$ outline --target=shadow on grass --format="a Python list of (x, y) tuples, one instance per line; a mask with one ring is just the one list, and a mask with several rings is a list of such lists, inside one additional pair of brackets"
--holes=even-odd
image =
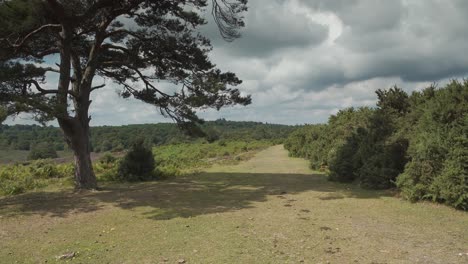
[(102, 191), (75, 192), (71, 191), (51, 192), (37, 192), (10, 197), (0, 198), (0, 215), (7, 217), (11, 216), (37, 214), (55, 217), (66, 217), (71, 214), (97, 211), (107, 206), (114, 206), (128, 210), (144, 207), (144, 215), (149, 218), (157, 220), (164, 220), (179, 217), (185, 218), (205, 214), (218, 213), (239, 210), (252, 207), (252, 203), (265, 201), (271, 194), (280, 198), (290, 194), (295, 194), (308, 191), (324, 192), (318, 197), (317, 202), (327, 202), (332, 200), (350, 198), (374, 199), (384, 196), (392, 196), (391, 192), (363, 190), (353, 185), (328, 182), (324, 175), (288, 174), (260, 174), (238, 173), (201, 173), (159, 182), (150, 182), (134, 184), (115, 184), (104, 186)]

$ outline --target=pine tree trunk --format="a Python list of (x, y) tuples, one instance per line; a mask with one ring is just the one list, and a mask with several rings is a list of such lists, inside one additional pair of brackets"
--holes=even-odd
[(78, 135), (73, 139), (76, 143), (73, 148), (74, 155), (75, 161), (75, 176), (76, 188), (81, 189), (97, 189), (97, 183), (92, 164), (90, 153), (89, 134), (79, 134), (81, 135)]
[(97, 189), (97, 182), (92, 165), (90, 153), (89, 126), (87, 123), (83, 124), (76, 119), (59, 121), (60, 126), (62, 129), (69, 147), (73, 150), (75, 162), (75, 185), (77, 189)]

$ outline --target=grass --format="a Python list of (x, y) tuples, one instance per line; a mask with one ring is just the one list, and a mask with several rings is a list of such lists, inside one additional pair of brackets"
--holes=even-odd
[(272, 145), (272, 141), (263, 140), (247, 142), (241, 141), (226, 141), (222, 140), (211, 143), (202, 142), (194, 143), (184, 143), (159, 146), (153, 148), (153, 151), (157, 165), (161, 169), (173, 169), (185, 171), (192, 171), (197, 169), (209, 167), (214, 164), (235, 164), (243, 160), (247, 160), (251, 158), (253, 154), (259, 150), (264, 149)]
[(130, 184), (108, 184), (100, 192), (45, 191), (4, 198), (0, 198), (0, 263), (56, 263), (55, 257), (68, 252), (76, 252), (76, 257), (69, 263), (177, 263), (182, 259), (189, 263), (301, 263), (422, 263), (467, 263), (468, 256), (458, 254), (468, 252), (468, 214), (444, 206), (428, 203), (413, 204), (398, 199), (392, 192), (363, 190), (351, 185), (327, 182), (324, 175), (314, 173), (307, 168), (307, 161), (288, 157), (280, 145), (258, 153), (252, 160), (229, 166), (216, 165), (202, 172), (161, 182)]
[(0, 164), (12, 163), (17, 162), (22, 162), (27, 160), (27, 157), (29, 153), (29, 151), (15, 150), (0, 150)]
[[(3, 164), (7, 164), (21, 162), (19, 163), (28, 161), (27, 156), (28, 158), (29, 151), (23, 150), (0, 150), (0, 166)], [(70, 151), (57, 151), (59, 158), (58, 160), (70, 160), (72, 157), (72, 152)]]

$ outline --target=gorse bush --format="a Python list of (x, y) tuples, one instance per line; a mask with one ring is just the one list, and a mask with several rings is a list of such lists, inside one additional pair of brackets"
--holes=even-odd
[(454, 81), (442, 89), (431, 88), (414, 98), (414, 106), (418, 116), (412, 118), (414, 122), (412, 128), (408, 129), (410, 142), (408, 151), (411, 160), (406, 164), (405, 171), (398, 178), (397, 185), (402, 191), (403, 196), (413, 201), (424, 199), (445, 203), (461, 209), (468, 210), (468, 114), (468, 80), (462, 83)]
[[(290, 156), (299, 157), (303, 157), (310, 160), (310, 167), (313, 169), (327, 168), (333, 164), (336, 166), (342, 166), (335, 159), (344, 153), (340, 153), (343, 146), (347, 145), (349, 140), (359, 128), (367, 128), (373, 110), (366, 107), (356, 109), (352, 108), (341, 110), (335, 115), (331, 116), (327, 125), (308, 125), (301, 128), (292, 133), (284, 143), (285, 147), (289, 152)], [(351, 173), (343, 178), (352, 177)], [(347, 178), (345, 181), (349, 181)]]
[(429, 200), (448, 204), (457, 208), (467, 210), (468, 204), (468, 81), (453, 81), (445, 87), (438, 89), (430, 87), (420, 92), (414, 92), (410, 95), (396, 87), (386, 90), (377, 90), (378, 103), (376, 109), (364, 108), (357, 109), (351, 108), (343, 110), (331, 117), (327, 125), (310, 125), (294, 131), (284, 143), (292, 156), (303, 157), (310, 160), (312, 168), (328, 167), (330, 180), (344, 182), (358, 182), (363, 188), (381, 189), (397, 187), (401, 190), (402, 196), (412, 201)]
[(117, 180), (130, 181), (142, 181), (154, 179), (156, 175), (154, 171), (155, 169), (155, 160), (151, 149), (145, 146), (143, 140), (139, 140), (134, 144), (125, 156), (121, 161), (119, 165), (117, 176)]

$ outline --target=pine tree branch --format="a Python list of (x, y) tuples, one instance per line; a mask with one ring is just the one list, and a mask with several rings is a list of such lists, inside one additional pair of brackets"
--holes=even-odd
[[(28, 80), (27, 83), (32, 85), (38, 90), (40, 95), (54, 94), (58, 94), (59, 92), (59, 90), (51, 90), (42, 88), (40, 84), (35, 80)], [(71, 91), (68, 91), (68, 94), (76, 98), (77, 98), (76, 94)]]
[(10, 46), (16, 48), (14, 49), (18, 49), (20, 48), (33, 36), (38, 33), (47, 28), (59, 28), (62, 26), (59, 24), (46, 24), (34, 30), (29, 33), (24, 37), (23, 37), (21, 41), (18, 39), (15, 43), (11, 43), (8, 39), (4, 39), (8, 41)]

